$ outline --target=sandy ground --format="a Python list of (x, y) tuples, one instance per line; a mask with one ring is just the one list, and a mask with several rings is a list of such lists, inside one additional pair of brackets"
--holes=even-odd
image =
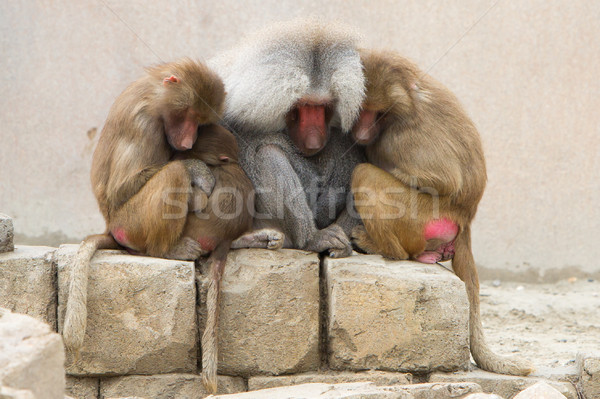
[(600, 353), (600, 282), (592, 280), (570, 280), (553, 284), (528, 284), (499, 281), (484, 281), (481, 285), (481, 312), (488, 343), (497, 353), (518, 355), (528, 358), (540, 371), (546, 368), (558, 368), (574, 366), (577, 352), (591, 352)]

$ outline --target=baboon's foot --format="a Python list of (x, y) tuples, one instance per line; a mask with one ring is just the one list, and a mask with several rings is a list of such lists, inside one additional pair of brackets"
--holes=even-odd
[(453, 258), (455, 251), (454, 244), (454, 240), (452, 241), (441, 245), (439, 246), (437, 251), (441, 254), (441, 260), (439, 261), (445, 261), (450, 260)]

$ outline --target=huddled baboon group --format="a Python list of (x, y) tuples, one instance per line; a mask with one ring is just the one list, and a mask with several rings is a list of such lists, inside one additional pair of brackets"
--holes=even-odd
[(216, 392), (218, 303), (220, 281), (230, 248), (296, 248), (339, 257), (351, 256), (353, 249), (394, 259), (410, 259), (426, 263), (452, 260), (453, 270), (465, 283), (470, 305), (470, 342), (473, 358), (482, 369), (521, 376), (533, 371), (528, 361), (496, 355), (485, 343), (479, 309), (479, 282), (471, 248), (471, 225), (486, 184), (486, 170), (480, 137), (474, 125), (452, 93), (405, 58), (393, 52), (361, 49), (352, 30), (328, 22), (300, 20), (271, 26), (205, 63), (187, 59), (148, 68), (144, 76), (127, 87), (112, 105), (94, 153), (91, 174), (93, 190), (106, 223), (106, 232), (85, 238), (74, 258), (63, 335), (67, 349), (76, 352), (82, 347), (86, 328), (87, 279), (90, 260), (97, 249), (120, 248), (136, 254), (192, 261), (207, 255), (211, 273), (207, 303), (208, 318), (202, 340), (204, 382), (210, 392)]

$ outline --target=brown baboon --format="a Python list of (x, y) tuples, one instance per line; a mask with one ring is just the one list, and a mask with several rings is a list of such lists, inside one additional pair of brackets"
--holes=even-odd
[(442, 85), (421, 71), (411, 62), (392, 52), (362, 51), (361, 56), (365, 73), (367, 93), (360, 117), (352, 132), (355, 141), (366, 146), (367, 159), (373, 165), (361, 164), (353, 172), (352, 186), (357, 210), (364, 222), (364, 227), (356, 227), (353, 233), (355, 243), (366, 251), (397, 259), (413, 259), (427, 263), (453, 259), (452, 265), (455, 272), (465, 283), (470, 305), (470, 342), (472, 355), (478, 365), (485, 370), (516, 375), (527, 375), (534, 369), (526, 360), (498, 356), (489, 349), (485, 342), (481, 324), (478, 275), (472, 253), (470, 227), (486, 184), (486, 168), (480, 137), (474, 125), (452, 93)]
[[(212, 230), (196, 216), (197, 212), (207, 210), (196, 208), (202, 201), (209, 211), (216, 207), (213, 203), (213, 189), (229, 185), (244, 194), (251, 190), (251, 184), (236, 163), (237, 147), (230, 133), (215, 125), (220, 120), (225, 94), (222, 82), (216, 74), (203, 64), (186, 59), (147, 69), (147, 74), (127, 87), (112, 106), (93, 157), (91, 177), (93, 189), (107, 226), (106, 234), (86, 237), (74, 259), (63, 331), (66, 348), (76, 352), (81, 348), (85, 334), (87, 314), (87, 281), (90, 260), (97, 249), (124, 247), (133, 253), (185, 260), (193, 260), (210, 252), (218, 295), (218, 282), (231, 241), (251, 228), (251, 209), (244, 205), (239, 214), (226, 221), (210, 219), (208, 223), (214, 223)], [(245, 246), (279, 248), (283, 242), (283, 234), (272, 230), (262, 230), (248, 233), (233, 244), (234, 247)], [(223, 151), (222, 165), (207, 164), (200, 159), (213, 161), (206, 153), (197, 151), (198, 133), (207, 135), (200, 141), (208, 143), (216, 137), (224, 141), (215, 151)], [(223, 197), (219, 205), (225, 209), (232, 205), (226, 201), (253, 202), (252, 194), (235, 197)], [(216, 295), (209, 310), (216, 316)]]

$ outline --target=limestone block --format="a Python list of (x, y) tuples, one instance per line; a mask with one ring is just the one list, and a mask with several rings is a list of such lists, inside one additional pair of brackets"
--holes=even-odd
[[(86, 335), (79, 359), (75, 360), (72, 354), (67, 354), (67, 373), (71, 375), (146, 374), (195, 371), (197, 362), (194, 263), (128, 255), (122, 251), (99, 251), (94, 257), (90, 267), (88, 290), (88, 311)], [(68, 292), (71, 259), (77, 249), (78, 245), (62, 245), (57, 252), (59, 296), (59, 327), (62, 328)]]
[[(192, 374), (166, 374), (162, 375), (142, 376), (128, 376), (105, 379), (101, 381), (100, 394), (101, 398), (134, 397), (145, 397), (155, 399), (169, 399), (174, 398), (199, 399), (208, 396), (202, 384), (202, 380), (201, 376)], [(239, 377), (218, 376), (218, 393), (223, 394), (242, 392), (246, 390), (245, 381)]]
[(310, 373), (282, 376), (257, 376), (248, 378), (248, 387), (249, 391), (278, 387), (304, 384), (309, 383), (318, 383), (333, 384), (355, 382), (372, 382), (376, 385), (404, 385), (412, 383), (412, 375), (407, 373), (387, 372), (370, 370), (363, 372), (328, 372)]
[(23, 390), (6, 387), (0, 387), (0, 399), (36, 399), (32, 392), (28, 390)]
[(0, 253), (12, 251), (14, 250), (14, 245), (13, 240), (14, 234), (12, 218), (4, 214), (0, 213)]
[[(320, 361), (319, 348), (319, 259), (317, 254), (294, 250), (271, 251), (256, 249), (243, 249), (230, 252), (223, 277), (219, 321), (219, 374), (247, 376), (261, 374), (275, 374), (303, 372), (317, 369)], [(207, 286), (205, 264), (198, 276), (200, 296), (199, 317), (203, 331), (206, 310), (205, 297)]]
[(323, 383), (314, 383), (267, 389), (232, 395), (219, 395), (210, 398), (217, 399), (286, 399), (290, 398), (299, 399), (338, 399), (342, 398), (363, 399), (461, 399), (472, 393), (480, 392), (481, 388), (477, 384), (471, 383), (424, 384), (406, 385), (379, 386), (371, 382), (357, 382), (355, 383), (327, 384)]
[(408, 385), (402, 386), (402, 391), (410, 394), (409, 398), (420, 399), (446, 399), (463, 398), (473, 393), (480, 393), (482, 390), (478, 384), (467, 382), (461, 382), (459, 383), (432, 383)]
[(328, 317), (327, 329), (329, 350), (329, 366), (335, 369), (377, 369), (413, 372), (466, 369), (470, 358), (468, 340), (468, 303), (464, 285), (453, 273), (438, 265), (427, 265), (406, 261), (387, 261), (379, 256), (371, 255), (337, 259), (325, 258), (325, 265)]
[(526, 377), (505, 375), (488, 372), (481, 370), (476, 370), (469, 372), (445, 373), (433, 373), (428, 380), (431, 382), (474, 382), (481, 386), (484, 392), (496, 394), (502, 397), (511, 398), (525, 389), (539, 382), (544, 381), (556, 389), (562, 394), (569, 399), (578, 399), (575, 387), (569, 382), (554, 381), (533, 377)]
[(49, 325), (33, 318), (28, 316), (10, 312), (9, 310), (0, 308), (0, 380), (3, 386), (19, 390), (31, 391), (35, 398), (54, 399), (63, 399), (65, 390), (64, 359), (64, 351), (61, 337), (50, 329)]
[(48, 323), (56, 331), (57, 327), (56, 316), (56, 268), (52, 258), (56, 248), (29, 246), (17, 246), (14, 251), (0, 254), (0, 307), (4, 307), (12, 311), (28, 315)]
[(76, 399), (98, 399), (99, 380), (95, 378), (81, 378), (77, 377), (67, 376), (66, 379), (66, 394)]
[(564, 399), (565, 396), (545, 382), (539, 382), (526, 389), (514, 397), (513, 399)]
[(587, 354), (579, 353), (577, 356), (577, 364), (579, 372), (579, 381), (584, 394), (588, 398), (600, 398), (600, 353), (592, 354)]

